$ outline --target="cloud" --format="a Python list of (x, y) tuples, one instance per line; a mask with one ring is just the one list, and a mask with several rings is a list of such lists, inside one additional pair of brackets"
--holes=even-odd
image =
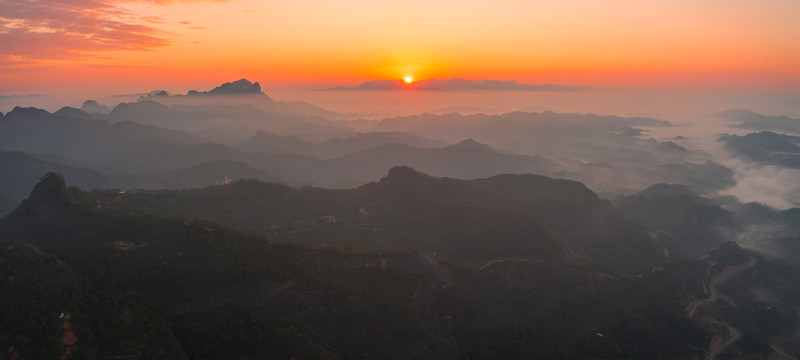
[(31, 60), (66, 59), (93, 57), (95, 53), (103, 51), (126, 50), (147, 50), (168, 45), (170, 34), (150, 25), (163, 23), (163, 19), (153, 16), (141, 17), (124, 9), (120, 4), (136, 2), (157, 5), (168, 5), (204, 1), (132, 0), (123, 1), (101, 0), (5, 0), (0, 2), (0, 56), (0, 64), (8, 65), (9, 57), (17, 57)]
[(56, 0), (29, 1), (12, 0), (0, 2), (0, 40), (4, 45), (0, 50), (0, 56), (19, 56), (32, 59), (58, 59), (87, 57), (94, 52), (110, 50), (130, 50), (147, 49), (167, 45), (166, 34), (155, 28), (137, 23), (140, 20), (108, 1), (76, 0), (72, 1)]
[(430, 91), (581, 91), (590, 89), (582, 86), (568, 86), (552, 84), (531, 84), (519, 83), (513, 80), (480, 80), (458, 79), (429, 79), (407, 84), (401, 80), (383, 80), (367, 81), (356, 87), (352, 87), (338, 86), (333, 88), (323, 89), (329, 91), (394, 91), (407, 90)]
[(17, 55), (7, 55), (5, 56), (0, 56), (0, 67), (7, 66), (21, 65), (34, 63), (34, 60), (25, 58)]
[(756, 202), (763, 203), (778, 209), (786, 209), (794, 207), (800, 207), (800, 186), (797, 181), (800, 176), (800, 169), (789, 169), (776, 166), (747, 164), (743, 162), (732, 162), (726, 165), (735, 171), (734, 178), (737, 184), (722, 193), (734, 196), (743, 202)]
[(6, 96), (0, 95), (0, 100), (10, 99), (31, 98), (37, 98), (50, 97), (49, 95), (39, 94), (29, 94), (27, 95), (14, 95)]
[(142, 20), (149, 23), (158, 24), (163, 24), (165, 23), (164, 19), (158, 16), (145, 16), (147, 17), (142, 17)]

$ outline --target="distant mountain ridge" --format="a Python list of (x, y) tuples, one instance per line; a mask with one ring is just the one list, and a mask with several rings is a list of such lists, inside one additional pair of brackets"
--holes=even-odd
[(266, 96), (258, 82), (252, 83), (246, 79), (242, 79), (232, 82), (227, 82), (209, 91), (199, 92), (196, 90), (190, 90), (187, 94), (187, 96), (207, 95), (261, 95)]
[(747, 109), (733, 109), (714, 114), (715, 117), (723, 118), (729, 121), (737, 123), (729, 126), (740, 128), (759, 131), (765, 131), (786, 132), (800, 135), (800, 119), (794, 119), (787, 116), (773, 116), (763, 115)]
[(720, 137), (718, 140), (723, 143), (725, 148), (736, 156), (746, 160), (763, 164), (768, 164), (777, 165), (794, 168), (800, 168), (800, 136), (792, 136), (766, 131), (755, 133), (751, 133), (744, 136), (730, 135)]
[(392, 167), (384, 178), (352, 190), (295, 189), (282, 185), (247, 181), (234, 183), (223, 188), (150, 193), (141, 191), (122, 198), (97, 198), (107, 206), (120, 209), (135, 209), (190, 218), (201, 217), (280, 238), (322, 244), (337, 244), (342, 246), (383, 248), (414, 247), (455, 259), (466, 260), (521, 256), (548, 259), (568, 259), (581, 262), (612, 258), (619, 264), (635, 264), (663, 257), (666, 243), (655, 242), (644, 228), (627, 220), (582, 184), (573, 181), (553, 179), (535, 175), (500, 175), (482, 179), (468, 180), (432, 177), (408, 167)]
[(333, 138), (321, 143), (314, 143), (290, 136), (277, 136), (260, 130), (254, 137), (236, 146), (240, 151), (303, 155), (321, 158), (335, 158), (359, 151), (371, 149), (387, 144), (393, 143), (406, 145), (419, 148), (434, 148), (449, 145), (443, 141), (429, 139), (409, 133), (397, 132), (375, 132), (357, 133), (356, 135), (344, 138)]

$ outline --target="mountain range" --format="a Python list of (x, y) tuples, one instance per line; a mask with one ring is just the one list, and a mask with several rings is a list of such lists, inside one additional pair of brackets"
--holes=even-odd
[[(203, 220), (125, 211), (98, 205), (96, 195), (67, 187), (61, 175), (47, 174), (20, 207), (0, 221), (0, 302), (5, 310), (0, 316), (0, 344), (14, 357), (59, 357), (69, 353), (83, 358), (142, 357), (161, 359), (237, 357), (355, 358), (546, 357), (648, 358), (656, 355), (668, 359), (702, 358), (731, 336), (725, 326), (735, 326), (742, 339), (728, 353), (749, 356), (766, 353), (775, 345), (789, 352), (798, 348), (794, 310), (800, 289), (791, 279), (799, 275), (798, 269), (726, 243), (699, 260), (673, 260), (643, 267), (638, 276), (612, 275), (587, 268), (566, 259), (545, 261), (533, 257), (483, 261), (474, 265), (454, 263), (417, 250), (348, 250), (332, 246), (298, 246), (243, 232)], [(439, 201), (459, 199), (467, 209), (481, 199), (503, 202), (520, 212), (533, 209), (527, 200), (567, 213), (576, 206), (604, 206), (581, 184), (538, 177), (504, 176), (468, 182), (431, 178), (407, 168), (396, 168), (383, 181), (363, 187), (359, 192), (383, 192), (399, 204), (431, 192), (443, 194)], [(636, 252), (629, 242), (597, 243), (607, 252)], [(217, 188), (228, 191), (250, 183), (236, 183)], [(719, 294), (728, 299), (704, 305)], [(397, 215), (409, 208), (394, 206)], [(564, 213), (548, 215), (560, 220)], [(167, 195), (160, 204), (172, 202)]]

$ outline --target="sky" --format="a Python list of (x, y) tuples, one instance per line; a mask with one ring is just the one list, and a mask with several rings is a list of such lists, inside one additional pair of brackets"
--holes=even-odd
[(321, 86), (358, 84), (364, 81), (388, 79), (442, 79), (453, 78), (511, 80), (535, 84), (543, 83), (612, 88), (697, 88), (750, 90), (800, 94), (800, 0), (563, 0), (559, 1), (473, 0), (340, 0), (183, 0), (0, 0), (0, 95), (87, 93), (119, 93), (166, 89), (177, 91), (209, 89), (223, 82), (246, 78), (276, 87), (316, 88)]

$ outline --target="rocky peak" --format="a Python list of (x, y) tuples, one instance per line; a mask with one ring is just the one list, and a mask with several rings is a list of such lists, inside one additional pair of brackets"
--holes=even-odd
[(57, 218), (62, 211), (75, 203), (73, 195), (68, 190), (64, 179), (62, 175), (58, 173), (49, 172), (42, 177), (40, 182), (36, 185), (28, 198), (22, 202), (18, 208), (8, 215), (6, 217), (5, 225), (19, 223), (21, 219), (32, 219), (47, 220)]
[(201, 92), (194, 90), (190, 91), (186, 94), (190, 96), (205, 95), (265, 95), (262, 91), (259, 82), (252, 83), (246, 79), (240, 79), (240, 80), (225, 83), (209, 91)]
[(106, 114), (111, 110), (108, 106), (100, 104), (93, 100), (87, 100), (81, 105), (81, 110), (82, 110), (88, 113), (101, 113)]
[(70, 197), (68, 193), (66, 184), (63, 175), (59, 173), (48, 172), (41, 179), (39, 183), (35, 186), (28, 199), (32, 203), (36, 203), (54, 200), (59, 201), (67, 201)]

